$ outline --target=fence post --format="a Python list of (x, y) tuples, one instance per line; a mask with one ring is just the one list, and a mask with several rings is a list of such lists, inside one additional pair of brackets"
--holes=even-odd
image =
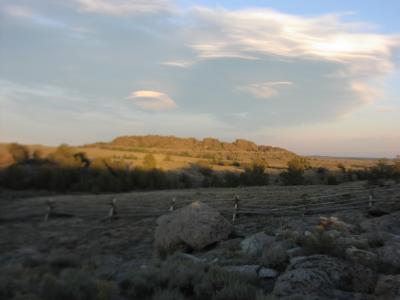
[(232, 222), (234, 225), (234, 223), (238, 217), (239, 207), (239, 197), (237, 194), (234, 199), (234, 210), (232, 218)]
[(174, 211), (175, 209), (176, 198), (174, 196), (171, 200), (169, 211)]
[(46, 213), (44, 217), (44, 222), (47, 222), (50, 216), (51, 215), (54, 208), (54, 207), (53, 203), (49, 200), (47, 200), (46, 203), (47, 208)]
[(303, 208), (303, 219), (306, 215), (307, 213), (307, 206), (306, 204)]
[(303, 209), (303, 218), (305, 217), (307, 213), (307, 210), (308, 206), (307, 208), (308, 196), (310, 196), (306, 193), (305, 193), (303, 194), (302, 194), (301, 198), (303, 199), (305, 203)]
[(115, 198), (113, 198), (110, 203), (111, 207), (109, 213), (109, 218), (112, 219), (117, 215), (116, 204), (117, 199)]
[(374, 203), (374, 196), (372, 190), (369, 194), (369, 208), (373, 208), (372, 207)]

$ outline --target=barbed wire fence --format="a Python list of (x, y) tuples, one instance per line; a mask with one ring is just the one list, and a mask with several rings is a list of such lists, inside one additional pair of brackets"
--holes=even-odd
[[(244, 217), (259, 216), (286, 216), (295, 215), (304, 216), (348, 210), (366, 210), (374, 208), (378, 203), (381, 207), (397, 205), (400, 210), (400, 185), (396, 184), (389, 187), (367, 188), (344, 187), (340, 192), (315, 195), (304, 194), (298, 198), (290, 199), (290, 203), (277, 204), (272, 193), (263, 197), (244, 197), (237, 194), (233, 197), (216, 199), (200, 200), (210, 206), (215, 208), (235, 224)], [(147, 203), (133, 199), (120, 199), (116, 196), (112, 196), (108, 201), (92, 203), (91, 201), (57, 201), (57, 199), (47, 199), (43, 205), (16, 208), (7, 219), (21, 219), (40, 216), (45, 223), (54, 218), (65, 217), (78, 217), (112, 221), (117, 219), (142, 218), (156, 218), (162, 215), (171, 213), (177, 209), (194, 202), (190, 199), (183, 199), (178, 202), (177, 197), (171, 197), (168, 202), (161, 203), (162, 207), (156, 207), (161, 204)]]

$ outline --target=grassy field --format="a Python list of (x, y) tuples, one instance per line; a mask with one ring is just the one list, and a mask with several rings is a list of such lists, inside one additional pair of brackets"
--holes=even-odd
[[(19, 198), (2, 198), (0, 212), (0, 247), (1, 255), (13, 255), (22, 251), (45, 251), (50, 254), (71, 251), (82, 257), (95, 257), (104, 255), (121, 256), (138, 264), (152, 257), (153, 236), (156, 217), (169, 213), (171, 201), (175, 197), (176, 209), (197, 200), (202, 201), (219, 210), (230, 220), (232, 216), (235, 196), (239, 196), (241, 211), (235, 225), (236, 232), (243, 235), (270, 228), (274, 229), (284, 224), (288, 226), (299, 226), (298, 224), (316, 223), (320, 215), (339, 215), (342, 219), (353, 219), (363, 216), (370, 195), (363, 182), (334, 186), (262, 187), (229, 189), (221, 188), (126, 193), (125, 194), (91, 195), (68, 195)], [(391, 199), (399, 203), (400, 195), (400, 186), (394, 184), (390, 187), (380, 188), (375, 193), (375, 201), (381, 201)], [(111, 221), (108, 217), (111, 199), (117, 199), (117, 217)], [(55, 209), (47, 222), (43, 222), (49, 200)], [(357, 208), (347, 210), (352, 201), (358, 201)], [(310, 206), (308, 212), (303, 216), (303, 204)], [(311, 207), (322, 209), (317, 211)], [(289, 207), (294, 209), (285, 210)]]

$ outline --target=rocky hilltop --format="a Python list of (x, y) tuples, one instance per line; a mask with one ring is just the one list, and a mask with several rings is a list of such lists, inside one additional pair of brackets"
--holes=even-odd
[(236, 139), (233, 143), (226, 142), (222, 142), (215, 138), (208, 137), (201, 140), (198, 140), (194, 138), (181, 138), (173, 136), (148, 135), (144, 136), (125, 136), (114, 139), (110, 144), (115, 146), (130, 147), (155, 148), (170, 149), (179, 149), (196, 150), (200, 149), (204, 150), (221, 151), (249, 151), (260, 152), (277, 151), (289, 153), (293, 155), (295, 154), (283, 148), (254, 144), (254, 142), (243, 139)]
[(240, 161), (245, 161), (257, 159), (262, 159), (281, 163), (285, 165), (287, 161), (298, 155), (292, 152), (282, 148), (263, 145), (258, 145), (251, 141), (243, 139), (237, 139), (233, 142), (224, 142), (214, 138), (208, 137), (201, 140), (193, 138), (183, 138), (172, 136), (147, 135), (145, 136), (126, 136), (118, 137), (108, 143), (98, 143), (90, 146), (106, 148), (131, 149), (152, 149), (156, 152), (162, 152), (174, 154), (186, 154), (190, 156), (208, 158), (207, 155), (217, 155), (219, 159), (235, 160)]

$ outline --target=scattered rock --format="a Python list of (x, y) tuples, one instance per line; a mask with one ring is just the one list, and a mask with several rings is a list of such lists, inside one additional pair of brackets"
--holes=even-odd
[(378, 278), (378, 280), (374, 294), (376, 297), (376, 299), (400, 299), (400, 275), (383, 275)]
[(207, 261), (207, 259), (203, 258), (199, 258), (193, 255), (192, 255), (185, 253), (179, 253), (178, 256), (184, 259), (191, 261), (195, 263), (206, 263)]
[(248, 237), (241, 241), (240, 245), (243, 253), (250, 257), (256, 257), (261, 255), (262, 250), (266, 247), (270, 246), (274, 241), (274, 237), (268, 235), (263, 232), (260, 232), (255, 234)]
[(227, 266), (223, 267), (223, 269), (229, 272), (235, 272), (250, 276), (257, 276), (260, 266), (258, 265), (238, 265), (234, 266)]
[(276, 270), (269, 268), (260, 268), (258, 272), (258, 277), (261, 278), (273, 278), (277, 277), (278, 273)]
[(276, 270), (269, 268), (265, 268), (258, 265), (240, 265), (238, 266), (226, 266), (222, 268), (226, 270), (226, 271), (231, 272), (235, 272), (250, 276), (256, 276), (263, 279), (272, 278), (273, 278), (277, 277), (278, 273)]
[(286, 253), (289, 258), (290, 259), (296, 257), (303, 256), (305, 255), (304, 250), (302, 247), (296, 247), (294, 248), (288, 249), (286, 252)]
[(179, 249), (186, 248), (190, 248), (196, 250), (200, 250), (214, 243), (227, 238), (232, 230), (232, 225), (216, 210), (201, 202), (195, 202), (185, 207), (177, 210), (168, 215), (161, 216), (157, 220), (158, 225), (155, 232), (155, 246), (158, 254), (163, 255), (172, 253)]
[(364, 249), (368, 249), (369, 247), (368, 241), (367, 239), (360, 236), (358, 236), (352, 235), (354, 236), (339, 237), (336, 242), (337, 246), (343, 249), (352, 248)]
[(358, 248), (350, 247), (352, 248), (347, 248), (345, 252), (346, 259), (353, 262), (357, 263), (361, 265), (369, 267), (373, 269), (376, 269), (377, 265), (377, 255), (374, 253), (369, 251), (357, 249)]

